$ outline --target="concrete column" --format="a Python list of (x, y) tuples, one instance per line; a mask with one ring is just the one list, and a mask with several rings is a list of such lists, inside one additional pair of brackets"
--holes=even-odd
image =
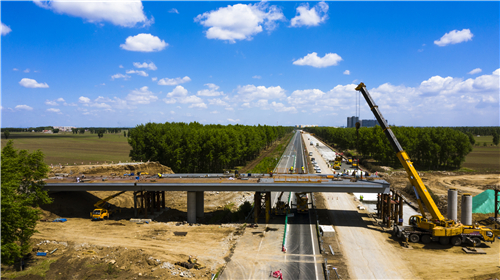
[(254, 199), (254, 223), (257, 224), (258, 224), (258, 220), (260, 212), (260, 207), (261, 199), (260, 192), (255, 192)]
[(457, 221), (457, 193), (458, 193), (457, 189), (453, 188), (450, 188), (448, 191), (448, 202), (447, 215), (448, 219), (452, 220)]
[(271, 207), (271, 192), (266, 192), (265, 195), (266, 214), (266, 224), (268, 224), (270, 219)]
[(162, 191), (162, 209), (165, 209), (165, 191)]
[(196, 217), (200, 218), (204, 217), (204, 192), (202, 191), (197, 191), (196, 194)]
[(378, 194), (377, 197), (377, 216), (378, 218), (382, 217), (380, 216), (381, 204), (380, 205), (381, 198), (381, 194)]
[(137, 192), (134, 191), (133, 193), (134, 207), (134, 217), (137, 217)]
[(187, 194), (187, 222), (190, 223), (196, 223), (196, 192), (194, 191), (188, 191)]
[(462, 224), (467, 225), (472, 225), (472, 197), (470, 194), (466, 193), (462, 195), (461, 212), (461, 220)]
[(147, 191), (145, 191), (143, 196), (145, 209), (144, 214), (145, 216), (143, 217), (147, 218), (148, 213), (149, 209), (149, 192)]

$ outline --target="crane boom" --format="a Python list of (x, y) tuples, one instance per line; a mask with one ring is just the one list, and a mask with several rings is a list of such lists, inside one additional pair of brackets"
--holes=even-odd
[(423, 216), (425, 214), (422, 204), (422, 201), (434, 220), (438, 220), (440, 223), (444, 223), (445, 219), (438, 208), (414, 167), (408, 155), (402, 148), (386, 121), (380, 112), (378, 107), (373, 100), (368, 92), (364, 83), (360, 83), (356, 88), (356, 90), (361, 92), (378, 122), (383, 130), (393, 149), (396, 153), (399, 160), (408, 174), (408, 177), (417, 195), (420, 211)]

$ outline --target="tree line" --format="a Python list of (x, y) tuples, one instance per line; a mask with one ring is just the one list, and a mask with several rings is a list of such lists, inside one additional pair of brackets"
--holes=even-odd
[[(468, 135), (458, 130), (445, 127), (424, 127), (420, 128), (410, 127), (391, 127), (391, 128), (402, 147), (408, 154), (416, 166), (427, 169), (440, 169), (459, 168), (464, 161), (466, 156), (472, 149), (472, 145)], [(356, 149), (362, 157), (373, 158), (381, 164), (394, 166), (399, 165), (399, 161), (389, 142), (380, 126), (369, 128), (360, 128), (358, 137), (355, 128), (314, 127), (305, 129), (313, 133), (319, 137), (324, 141), (343, 150), (352, 149)]]
[(175, 173), (192, 173), (217, 172), (243, 165), (247, 162), (257, 157), (262, 149), (269, 147), (273, 142), (281, 138), (294, 129), (290, 127), (275, 126), (213, 125), (203, 125), (196, 122), (188, 123), (170, 123), (153, 123), (141, 124), (130, 130), (128, 141), (131, 146), (130, 156), (133, 160), (152, 161), (157, 161), (164, 165), (169, 166)]
[(463, 127), (451, 127), (451, 128), (467, 134), (470, 133), (473, 135), (490, 136), (497, 134), (497, 135), (500, 134), (500, 127), (498, 126), (484, 126), (482, 127), (467, 126)]

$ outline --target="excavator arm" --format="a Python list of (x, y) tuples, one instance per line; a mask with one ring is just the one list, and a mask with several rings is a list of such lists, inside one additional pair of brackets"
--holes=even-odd
[(434, 220), (439, 220), (442, 224), (445, 220), (444, 216), (441, 213), (438, 208), (414, 167), (408, 155), (402, 148), (395, 136), (380, 112), (378, 107), (371, 97), (364, 84), (365, 83), (360, 83), (356, 88), (356, 90), (361, 92), (378, 122), (383, 130), (393, 149), (396, 153), (399, 160), (405, 169), (408, 175), (408, 177), (417, 195), (417, 200), (419, 204), (420, 212), (424, 215), (423, 203), (431, 215)]

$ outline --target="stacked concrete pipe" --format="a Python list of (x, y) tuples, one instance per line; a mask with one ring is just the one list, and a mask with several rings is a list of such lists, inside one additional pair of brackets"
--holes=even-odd
[(452, 220), (457, 221), (457, 193), (458, 193), (457, 189), (453, 188), (450, 188), (448, 191), (448, 207), (447, 209), (448, 219)]
[(462, 224), (467, 225), (472, 225), (472, 198), (471, 194), (465, 193), (464, 193), (462, 197), (461, 206), (461, 220)]

